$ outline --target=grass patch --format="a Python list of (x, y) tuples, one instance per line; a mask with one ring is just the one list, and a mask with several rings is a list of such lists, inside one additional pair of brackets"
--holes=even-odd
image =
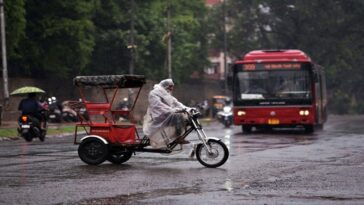
[(47, 135), (54, 135), (66, 133), (74, 133), (75, 129), (75, 126), (73, 125), (66, 125), (68, 126), (63, 126), (55, 127), (55, 128), (53, 127), (49, 128), (47, 132)]
[[(73, 133), (75, 129), (75, 126), (73, 125), (66, 125), (66, 126), (48, 127), (47, 135), (57, 135), (67, 133)], [(13, 138), (18, 137), (17, 128), (0, 128), (0, 137), (9, 137)]]
[(17, 137), (17, 128), (0, 128), (0, 137)]

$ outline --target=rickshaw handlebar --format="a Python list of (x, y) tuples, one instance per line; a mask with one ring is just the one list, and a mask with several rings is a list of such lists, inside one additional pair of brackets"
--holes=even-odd
[(190, 115), (195, 116), (197, 115), (198, 117), (200, 114), (200, 112), (195, 108), (184, 108), (179, 110), (178, 110), (174, 113), (186, 113)]

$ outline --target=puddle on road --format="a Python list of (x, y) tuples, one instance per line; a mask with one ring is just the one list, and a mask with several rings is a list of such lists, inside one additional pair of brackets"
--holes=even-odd
[(291, 130), (276, 130), (270, 133), (262, 132), (256, 132), (248, 134), (236, 133), (229, 137), (230, 141), (229, 144), (234, 148), (242, 148), (246, 151), (250, 152), (257, 151), (262, 151), (270, 149), (274, 149), (287, 147), (295, 145), (309, 145), (313, 143), (317, 140), (317, 135), (314, 134), (308, 135), (301, 134), (300, 132), (297, 133)]
[(225, 190), (229, 191), (229, 192), (233, 190), (233, 182), (229, 179), (227, 179), (224, 184), (223, 187)]
[(290, 196), (290, 198), (294, 198), (307, 199), (316, 199), (320, 200), (337, 201), (346, 201), (359, 200), (363, 200), (364, 198), (364, 197), (358, 197), (354, 196), (350, 197), (331, 196), (325, 196), (320, 195), (316, 196)]
[(112, 204), (121, 204), (126, 205), (131, 204), (135, 205), (136, 204), (144, 204), (144, 200), (154, 199), (155, 198), (167, 196), (174, 196), (192, 194), (199, 194), (200, 192), (199, 188), (193, 187), (181, 187), (183, 188), (165, 189), (156, 189), (149, 192), (136, 193), (130, 194), (121, 195), (113, 197), (100, 198), (83, 200), (75, 203), (62, 203), (57, 205), (65, 205), (63, 204), (72, 205), (85, 205), (85, 204), (89, 205)]

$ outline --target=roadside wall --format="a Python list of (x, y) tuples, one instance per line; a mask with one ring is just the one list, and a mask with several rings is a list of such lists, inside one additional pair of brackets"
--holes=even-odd
[[(44, 79), (44, 80), (25, 78), (9, 78), (9, 92), (23, 86), (36, 86), (44, 89), (47, 93), (47, 97), (56, 96), (58, 100), (62, 101), (67, 100), (78, 100), (80, 96), (77, 88), (73, 86), (72, 79), (67, 80), (51, 79)], [(183, 83), (175, 85), (175, 89), (173, 95), (181, 102), (188, 106), (194, 106), (198, 103), (206, 99), (210, 99), (214, 95), (222, 95), (224, 90), (222, 89), (221, 82), (208, 80), (190, 80)], [(142, 89), (137, 103), (134, 110), (134, 115), (136, 120), (141, 121), (146, 111), (148, 104), (147, 100), (149, 91), (151, 90), (154, 84), (159, 82), (147, 81), (147, 83)], [(24, 97), (10, 96), (9, 102), (7, 106), (3, 106), (2, 119), (3, 121), (16, 120), (20, 113), (17, 109), (20, 100)], [(87, 96), (91, 96), (90, 100), (99, 100), (103, 94), (95, 89), (87, 93)], [(3, 104), (3, 89), (0, 85), (0, 103)], [(122, 100), (122, 98), (117, 98), (117, 100)], [(135, 91), (133, 95), (137, 95)]]

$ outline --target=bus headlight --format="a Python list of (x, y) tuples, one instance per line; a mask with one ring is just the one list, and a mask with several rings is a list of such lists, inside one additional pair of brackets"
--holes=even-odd
[(239, 116), (243, 116), (246, 115), (246, 112), (241, 110), (237, 112), (238, 117)]
[(299, 115), (304, 116), (308, 116), (309, 114), (309, 110), (300, 110), (299, 113)]

